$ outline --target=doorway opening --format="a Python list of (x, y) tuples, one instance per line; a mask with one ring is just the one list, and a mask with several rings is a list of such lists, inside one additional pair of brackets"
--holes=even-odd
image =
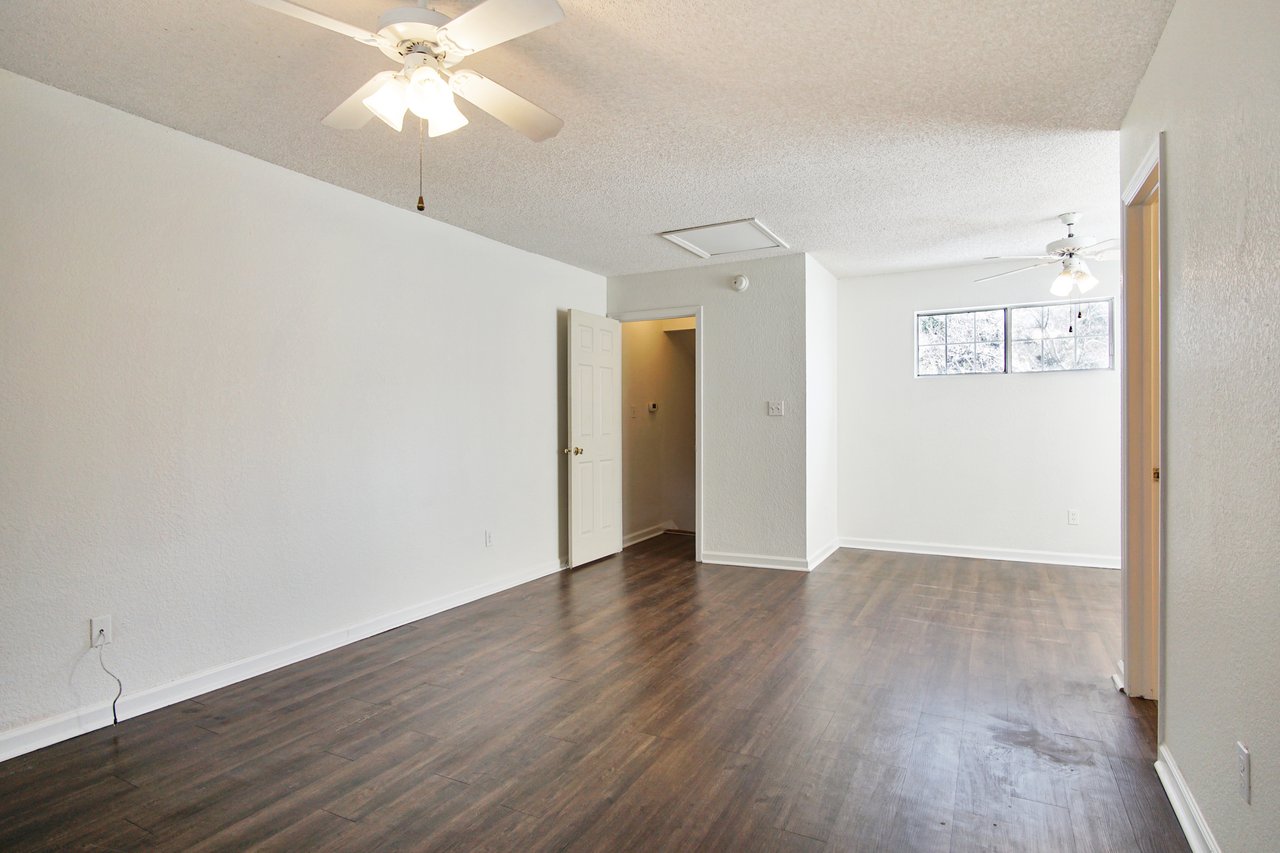
[(701, 336), (699, 307), (626, 314), (615, 318), (621, 321), (622, 532), (624, 548), (666, 532), (694, 536), (696, 559), (701, 560), (701, 442), (700, 438)]
[(1123, 482), (1124, 516), (1122, 526), (1122, 655), (1117, 682), (1129, 696), (1158, 700), (1161, 696), (1163, 641), (1163, 534), (1162, 491), (1163, 377), (1162, 358), (1163, 244), (1161, 134), (1124, 194), (1124, 290), (1125, 334), (1123, 384)]

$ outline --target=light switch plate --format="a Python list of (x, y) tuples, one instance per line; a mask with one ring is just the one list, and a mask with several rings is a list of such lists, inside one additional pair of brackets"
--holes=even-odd
[(1251, 766), (1250, 753), (1243, 743), (1237, 741), (1237, 762), (1239, 793), (1246, 804), (1251, 804)]

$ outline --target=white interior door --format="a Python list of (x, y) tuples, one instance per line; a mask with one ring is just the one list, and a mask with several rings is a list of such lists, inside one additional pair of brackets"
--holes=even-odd
[(569, 564), (574, 567), (622, 551), (621, 507), (622, 492), (620, 415), (621, 349), (620, 325), (618, 321), (577, 310), (569, 310), (568, 367), (569, 447), (565, 451), (569, 472)]

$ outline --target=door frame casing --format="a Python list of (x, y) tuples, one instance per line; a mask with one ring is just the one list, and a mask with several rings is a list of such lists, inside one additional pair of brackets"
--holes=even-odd
[[(1121, 525), (1122, 577), (1122, 657), (1118, 682), (1129, 695), (1157, 699), (1163, 695), (1164, 663), (1164, 484), (1168, 477), (1163, 462), (1166, 398), (1166, 381), (1163, 357), (1165, 333), (1165, 297), (1167, 261), (1165, 135), (1161, 132), (1126, 185), (1122, 198), (1124, 276), (1122, 372), (1122, 521)], [(1156, 238), (1154, 295), (1150, 291), (1148, 278), (1152, 261), (1144, 214), (1150, 206), (1151, 193), (1155, 193)], [(1140, 488), (1152, 482), (1152, 466), (1161, 469), (1156, 489)], [(1154, 373), (1148, 368), (1152, 359), (1156, 362)]]
[(647, 309), (614, 313), (606, 315), (622, 323), (642, 321), (676, 319), (693, 317), (695, 321), (695, 362), (694, 367), (695, 393), (695, 560), (702, 563), (705, 525), (703, 494), (703, 402), (704, 384), (703, 379), (704, 351), (704, 308), (700, 305)]

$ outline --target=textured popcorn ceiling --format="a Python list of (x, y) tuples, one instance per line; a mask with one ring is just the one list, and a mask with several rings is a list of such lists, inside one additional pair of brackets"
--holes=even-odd
[[(994, 254), (1027, 254), (1062, 234), (1054, 215), (1072, 208), (1085, 213), (1084, 232), (1106, 237), (1118, 234), (1116, 131), (1161, 33), (1173, 0), (838, 0), (796, 3), (563, 0), (565, 22), (473, 57), (467, 64), (565, 118), (565, 130), (553, 140), (536, 145), (463, 102), (470, 126), (427, 144), (428, 215), (519, 247), (608, 275), (708, 264), (656, 235), (663, 230), (756, 216), (796, 250), (810, 252), (839, 276), (964, 263)], [(374, 73), (391, 66), (377, 50), (239, 0), (41, 0), (0, 3), (0, 66), (406, 209), (417, 200), (416, 131), (398, 135), (376, 121), (356, 133), (330, 130), (319, 119)], [(370, 29), (389, 3), (372, 0), (306, 0), (316, 10)], [(475, 5), (474, 0), (440, 0), (432, 6), (453, 17)]]

